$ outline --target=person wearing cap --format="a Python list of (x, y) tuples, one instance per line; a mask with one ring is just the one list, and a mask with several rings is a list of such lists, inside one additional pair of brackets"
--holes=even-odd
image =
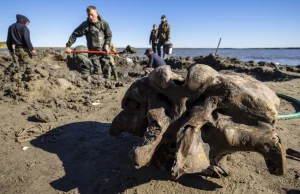
[(166, 65), (165, 61), (159, 56), (155, 53), (153, 51), (151, 48), (150, 48), (146, 49), (146, 50), (144, 54), (149, 58), (149, 62), (148, 63), (147, 68), (154, 68), (154, 69), (160, 66)]
[(155, 25), (154, 23), (153, 27), (152, 31), (151, 31), (149, 39), (149, 44), (151, 45), (152, 43), (152, 49), (155, 54), (156, 52), (157, 43), (158, 41), (157, 37), (158, 31), (156, 23)]
[[(29, 25), (30, 21), (27, 17), (19, 14), (17, 14), (16, 17), (17, 20), (16, 23), (12, 24), (8, 29), (7, 42), (6, 40), (7, 47), (11, 55), (14, 56), (14, 53), (18, 56), (18, 60), (20, 64), (24, 64), (24, 63), (28, 64), (32, 62), (31, 56), (37, 54), (35, 49), (33, 47), (30, 38), (30, 32), (27, 26)], [(15, 45), (15, 52), (14, 52), (13, 45)]]
[(163, 45), (163, 58), (165, 58), (165, 44), (170, 41), (170, 26), (167, 20), (165, 15), (162, 15), (161, 18), (161, 24), (159, 26), (158, 30), (158, 34), (157, 39), (158, 37), (157, 52), (160, 57), (161, 55), (161, 48)]

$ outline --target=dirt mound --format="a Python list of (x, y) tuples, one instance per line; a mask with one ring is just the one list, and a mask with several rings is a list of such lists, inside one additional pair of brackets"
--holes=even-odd
[(101, 75), (97, 75), (85, 76), (76, 71), (72, 71), (67, 65), (66, 60), (68, 56), (62, 52), (51, 49), (47, 49), (39, 52), (38, 56), (34, 57), (34, 64), (22, 65), (11, 63), (9, 54), (0, 56), (0, 92), (6, 100), (11, 100), (15, 102), (24, 102), (32, 104), (38, 103), (47, 106), (73, 109), (77, 111), (89, 107), (95, 100), (97, 102), (98, 94), (106, 90), (112, 90), (119, 87), (123, 87), (127, 82), (131, 82), (129, 78), (124, 78), (131, 74), (130, 70), (136, 71), (138, 69), (133, 61), (125, 58), (120, 60), (123, 68), (127, 70), (119, 74), (121, 78), (120, 81), (116, 81), (108, 79), (104, 79)]
[[(245, 73), (254, 77), (259, 80), (264, 81), (270, 81), (285, 80), (290, 78), (286, 77), (288, 76), (276, 71), (275, 64), (271, 62), (266, 62), (262, 61), (258, 62), (250, 61), (242, 61), (237, 58), (224, 58), (218, 55), (211, 54), (206, 56), (198, 56), (193, 58), (189, 57), (171, 57), (165, 60), (167, 64), (171, 66), (173, 70), (174, 69), (185, 69), (189, 68), (192, 64), (205, 64), (210, 66), (218, 71), (224, 70), (228, 70), (240, 73)], [(279, 66), (279, 69), (285, 71), (299, 73), (300, 71), (300, 67), (296, 66)]]
[[(116, 60), (118, 76), (120, 81), (116, 81), (108, 79), (104, 79), (102, 75), (98, 75), (84, 76), (78, 72), (72, 69), (72, 64), (67, 64), (68, 59), (72, 55), (68, 55), (61, 50), (50, 49), (38, 50), (38, 55), (34, 57), (34, 63), (27, 65), (14, 64), (9, 54), (4, 54), (0, 55), (0, 93), (3, 99), (15, 102), (23, 102), (31, 104), (40, 104), (44, 107), (53, 107), (78, 111), (90, 110), (90, 106), (101, 98), (101, 93), (105, 91), (113, 93), (118, 91), (118, 88), (134, 82), (137, 78), (141, 78), (149, 73), (151, 69), (145, 68), (149, 59), (145, 57), (140, 57), (128, 55), (120, 55)], [(253, 76), (260, 80), (273, 80), (284, 79), (287, 77), (275, 70), (271, 63), (262, 62), (256, 63), (251, 61), (247, 62), (243, 62), (236, 58), (223, 58), (219, 56), (209, 55), (208, 56), (188, 57), (171, 57), (166, 59), (166, 63), (172, 67), (172, 69), (177, 69), (177, 73), (184, 75), (192, 64), (200, 63), (209, 65), (218, 71), (223, 70), (228, 70), (238, 72), (242, 72)], [(296, 72), (300, 71), (300, 67), (279, 67), (283, 70)]]

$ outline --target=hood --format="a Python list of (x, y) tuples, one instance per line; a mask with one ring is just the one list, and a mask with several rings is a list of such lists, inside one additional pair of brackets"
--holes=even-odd
[(31, 21), (25, 16), (18, 14), (16, 15), (17, 23), (21, 23), (25, 25), (28, 21), (29, 22)]

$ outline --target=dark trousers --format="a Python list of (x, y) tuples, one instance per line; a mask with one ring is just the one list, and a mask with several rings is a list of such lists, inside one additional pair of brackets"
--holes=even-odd
[(155, 54), (157, 50), (157, 43), (152, 43), (152, 49)]
[(165, 46), (163, 42), (159, 41), (157, 47), (157, 53), (161, 58), (161, 48), (163, 45), (163, 52), (162, 50), (163, 54), (163, 59), (165, 56)]

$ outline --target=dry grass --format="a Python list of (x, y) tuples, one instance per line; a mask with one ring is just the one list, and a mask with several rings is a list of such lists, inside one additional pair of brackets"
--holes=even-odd
[(0, 48), (7, 48), (6, 43), (7, 42), (0, 42)]

